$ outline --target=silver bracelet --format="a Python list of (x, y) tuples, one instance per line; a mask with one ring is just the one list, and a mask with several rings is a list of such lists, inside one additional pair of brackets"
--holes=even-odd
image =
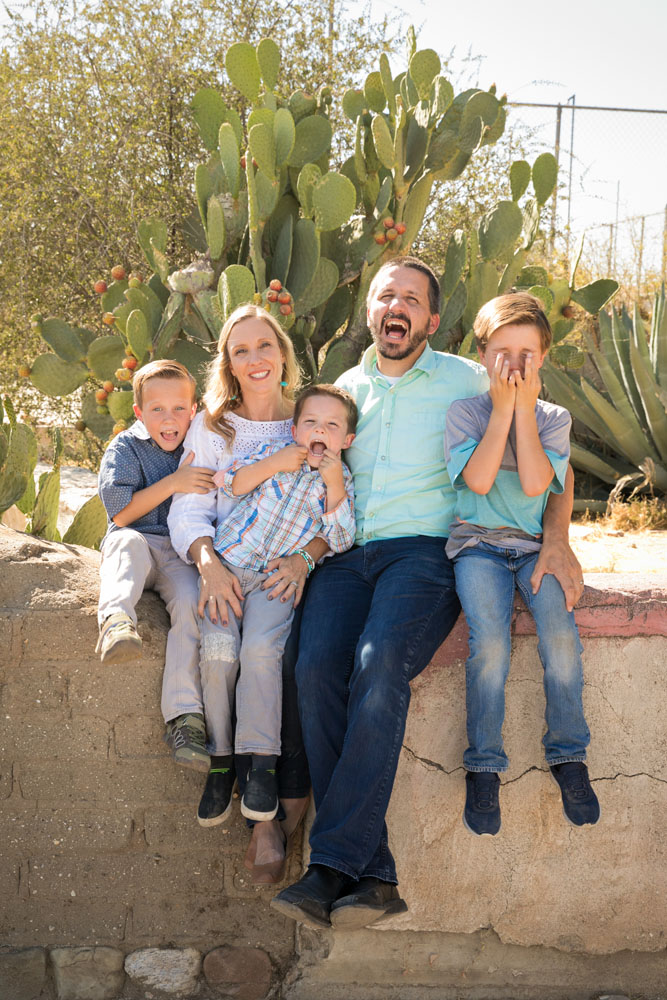
[(315, 566), (314, 560), (310, 554), (304, 549), (296, 549), (294, 554), (296, 554), (302, 557), (306, 563), (308, 570), (307, 576), (314, 570)]

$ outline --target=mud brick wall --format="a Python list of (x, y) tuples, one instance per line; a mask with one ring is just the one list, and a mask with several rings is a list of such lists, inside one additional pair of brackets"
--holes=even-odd
[[(98, 555), (87, 550), (40, 541), (0, 526), (0, 833), (3, 863), (0, 869), (0, 1000), (116, 1000), (143, 997), (278, 997), (302, 1000), (459, 1000), (582, 1000), (604, 992), (667, 999), (667, 577), (592, 577), (577, 615), (585, 646), (585, 706), (593, 737), (588, 765), (603, 809), (600, 825), (585, 831), (568, 826), (542, 756), (543, 692), (532, 622), (518, 603), (505, 732), (511, 764), (500, 791), (504, 825), (496, 838), (474, 838), (461, 826), (464, 786), (461, 756), (465, 744), (463, 663), (468, 642), (462, 621), (416, 683), (388, 825), (409, 912), (377, 929), (351, 934), (300, 930), (267, 908), (274, 890), (250, 887), (242, 862), (248, 836), (237, 811), (229, 826), (203, 830), (194, 819), (203, 779), (174, 765), (163, 742), (159, 700), (167, 616), (158, 598), (147, 593), (138, 607), (145, 654), (134, 663), (104, 669), (95, 653)], [(303, 858), (299, 851), (291, 860), (288, 881), (299, 876)]]

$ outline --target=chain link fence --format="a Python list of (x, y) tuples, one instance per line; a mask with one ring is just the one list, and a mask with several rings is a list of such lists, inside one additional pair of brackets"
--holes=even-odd
[(582, 265), (590, 279), (614, 276), (630, 296), (649, 297), (667, 278), (667, 110), (609, 108), (576, 104), (574, 94), (566, 104), (510, 103), (509, 128), (528, 140), (554, 152), (559, 164), (559, 181), (549, 220), (551, 250), (570, 262), (577, 252), (580, 240), (584, 236)]

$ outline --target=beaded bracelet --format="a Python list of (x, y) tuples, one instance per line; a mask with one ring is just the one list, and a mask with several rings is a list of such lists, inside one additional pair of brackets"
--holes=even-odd
[(302, 549), (297, 549), (294, 554), (300, 555), (306, 563), (308, 569), (307, 576), (314, 570), (315, 566), (314, 560), (311, 556), (306, 550)]

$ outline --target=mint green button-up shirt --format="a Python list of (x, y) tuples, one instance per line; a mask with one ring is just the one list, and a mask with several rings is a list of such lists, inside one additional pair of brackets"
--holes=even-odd
[(435, 352), (427, 345), (414, 365), (393, 385), (378, 371), (375, 346), (365, 352), (360, 365), (341, 375), (336, 384), (349, 391), (356, 401), (359, 411), (359, 420), (355, 440), (344, 456), (354, 478), (356, 524), (356, 544), (362, 545), (371, 540), (417, 535), (446, 536), (454, 518), (455, 494), (446, 469), (444, 453), (444, 434), (446, 413), (451, 401), (480, 394), (488, 389), (488, 376), (481, 366), (458, 356)]

